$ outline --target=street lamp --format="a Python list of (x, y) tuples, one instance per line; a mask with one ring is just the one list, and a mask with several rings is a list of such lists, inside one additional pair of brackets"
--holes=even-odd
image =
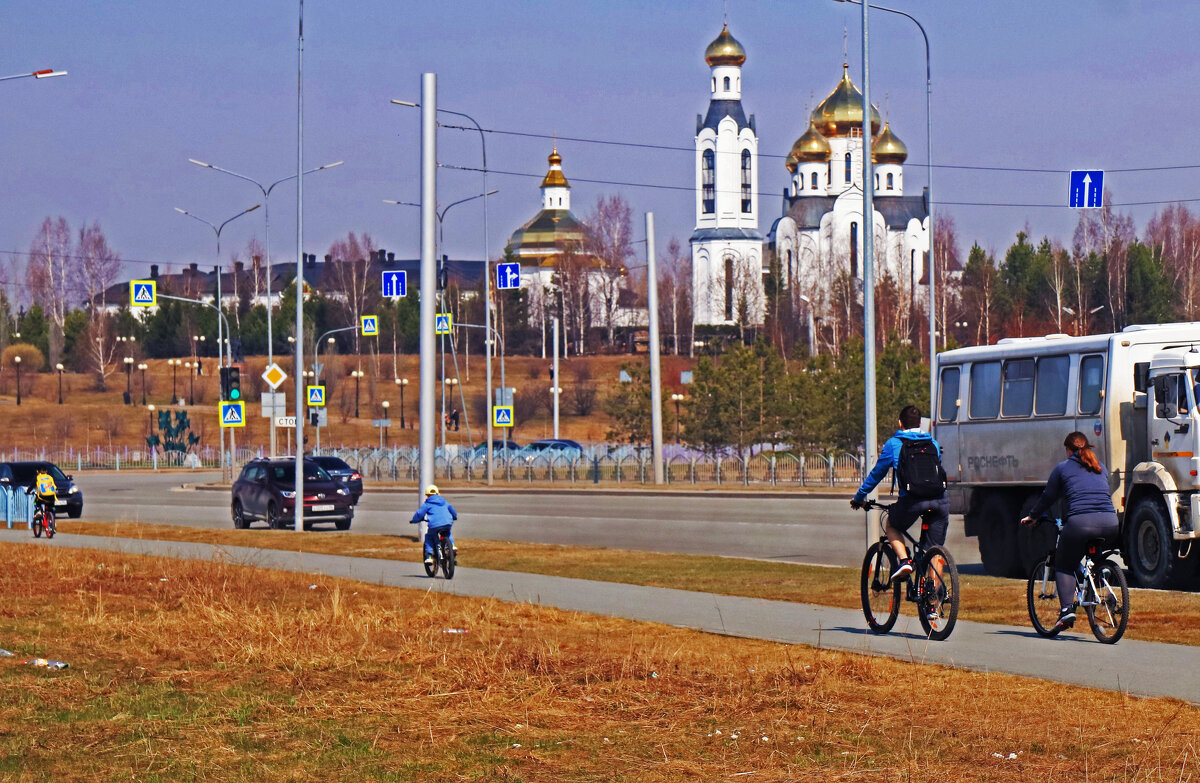
[(444, 451), (446, 444), (446, 425), (447, 421), (446, 404), (446, 396), (447, 392), (446, 387), (450, 387), (450, 392), (451, 398), (453, 398), (454, 391), (459, 382), (457, 378), (445, 378), (442, 391), (442, 426), (441, 430), (442, 436), (442, 446)]
[(190, 382), (189, 405), (194, 405), (194, 384), (195, 374), (192, 370), (193, 364), (192, 362), (185, 362), (184, 365)]
[[(915, 17), (903, 11), (870, 3), (867, 7), (905, 17), (914, 23), (921, 32), (925, 46), (926, 78), (927, 150), (927, 205), (929, 224), (928, 246), (929, 254), (928, 273), (929, 277), (930, 361), (930, 400), (932, 405), (936, 384), (933, 370), (936, 357), (936, 305), (935, 290), (936, 286), (935, 239), (935, 227), (932, 184), (933, 167), (932, 162), (931, 68), (929, 40), (925, 29)], [(862, 0), (836, 0), (840, 2), (848, 2), (862, 6)]]
[(146, 405), (146, 378), (145, 374), (148, 367), (147, 363), (139, 363), (137, 366), (141, 373), (142, 401), (142, 405)]
[(395, 383), (399, 389), (401, 404), (401, 428), (406, 429), (405, 416), (405, 408), (404, 395), (405, 389), (409, 382), (408, 378), (396, 378)]
[(360, 417), (359, 406), (360, 394), (360, 380), (364, 374), (361, 370), (354, 369), (351, 374), (355, 381), (355, 417), (356, 419)]
[(123, 360), (127, 378), (127, 389), (124, 398), (124, 404), (129, 405), (132, 399), (131, 392), (131, 375), (134, 363), (134, 359), (130, 356), (126, 356)]
[(671, 400), (675, 403), (676, 413), (676, 424), (677, 444), (681, 442), (680, 415), (680, 405), (685, 396), (679, 393), (673, 393), (671, 396)]
[(21, 406), (21, 364), (22, 358), (20, 355), (16, 355), (12, 358), (16, 367), (17, 382), (17, 388), (16, 405)]
[[(473, 124), (480, 136), (482, 159), (482, 189), (485, 195), (483, 207), (483, 240), (484, 248), (483, 259), (485, 263), (484, 286), (485, 335), (486, 357), (485, 366), (486, 370), (487, 422), (487, 444), (486, 479), (489, 486), (493, 483), (493, 422), (490, 414), (493, 394), (492, 356), (494, 349), (489, 337), (491, 330), (491, 275), (490, 256), (488, 244), (488, 213), (486, 196), (488, 192), (488, 169), (486, 153), (486, 136), (480, 124), (469, 114), (437, 107), (438, 112), (464, 118)], [(418, 108), (419, 104), (392, 98), (391, 104), (412, 108)]]
[(390, 401), (384, 400), (381, 404), (383, 411), (383, 419), (385, 423), (381, 429), (380, 451), (382, 451), (384, 444), (387, 439), (387, 425), (386, 423), (389, 419), (389, 415)]
[(146, 406), (148, 411), (148, 429), (147, 436), (148, 438), (153, 435), (154, 424), (153, 422), (155, 407), (153, 403)]
[(64, 366), (61, 362), (56, 364), (56, 370), (58, 374), (58, 404), (62, 405), (63, 403), (62, 374), (63, 376)]
[(23, 78), (29, 78), (42, 79), (68, 75), (66, 70), (60, 71), (49, 69), (44, 69), (33, 72), (0, 77), (0, 81), (13, 80)]
[(171, 402), (173, 405), (177, 398), (176, 393), (176, 376), (177, 368), (180, 364), (179, 360), (173, 359), (168, 359), (167, 362), (172, 369), (172, 391)]
[[(214, 165), (189, 158), (190, 163), (232, 176), (254, 184), (262, 192), (264, 208), (266, 271), (265, 277), (268, 344), (268, 368), (273, 362), (272, 283), (271, 279), (272, 273), (269, 228), (269, 197), (276, 186), (302, 176), (343, 165), (344, 161), (339, 161), (302, 172), (278, 180), (268, 186), (246, 176)], [(270, 426), (271, 452), (273, 458), (276, 452), (276, 435), (275, 426)]]

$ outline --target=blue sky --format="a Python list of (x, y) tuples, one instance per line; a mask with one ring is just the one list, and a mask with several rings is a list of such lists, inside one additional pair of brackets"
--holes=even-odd
[[(0, 76), (48, 67), (71, 71), (65, 79), (0, 82), (0, 168), (5, 207), (0, 212), (0, 251), (26, 251), (42, 218), (63, 214), (74, 227), (97, 219), (135, 275), (149, 264), (213, 263), (211, 231), (173, 211), (178, 205), (217, 223), (260, 200), (253, 186), (186, 163), (196, 157), (268, 182), (296, 173), (296, 2), (9, 1), (0, 8), (4, 40)], [(305, 161), (308, 167), (343, 159), (347, 165), (306, 179), (305, 251), (320, 254), (348, 231), (369, 232), (380, 245), (407, 258), (418, 254), (418, 210), (381, 201), (419, 199), (419, 112), (389, 105), (389, 98), (418, 99), (422, 71), (438, 73), (441, 106), (468, 112), (487, 128), (692, 148), (696, 115), (707, 107), (709, 77), (702, 50), (720, 30), (723, 6), (716, 0), (494, 3), (480, 0), (308, 2), (305, 7)], [(1200, 10), (1191, 3), (1147, 4), (1110, 0), (1078, 3), (895, 1), (925, 23), (933, 50), (934, 161), (941, 164), (1060, 169), (1199, 165), (1200, 104), (1193, 95), (1200, 73), (1194, 42)], [(829, 0), (729, 0), (729, 28), (748, 50), (742, 103), (757, 119), (762, 154), (784, 155), (807, 124), (807, 108), (830, 92), (839, 77), (846, 25), (852, 75), (860, 85), (859, 8)], [(561, 142), (576, 213), (584, 217), (598, 196), (621, 191), (636, 212), (655, 211), (660, 249), (672, 235), (685, 242), (695, 221), (690, 191), (581, 183), (587, 179), (693, 187), (692, 153)], [(902, 17), (872, 13), (872, 97), (911, 151), (905, 186), (917, 193), (925, 180), (924, 56), (918, 30)], [(491, 176), (489, 249), (497, 256), (509, 234), (536, 211), (550, 140), (489, 135), (490, 168), (536, 176)], [(1062, 203), (1068, 175), (938, 169), (935, 194), (940, 202)], [(1001, 253), (1021, 227), (1069, 242), (1076, 216), (1065, 208), (945, 206), (956, 219), (964, 253), (972, 240)], [(1116, 202), (1200, 198), (1194, 170), (1108, 175)], [(472, 203), (452, 210), (446, 222), (447, 251), (462, 258), (482, 255), (482, 209)], [(295, 257), (295, 186), (281, 186), (272, 197), (272, 245), (276, 261)], [(787, 175), (779, 158), (761, 159), (763, 231), (779, 213)], [(478, 166), (478, 136), (444, 129), (438, 158), (445, 164)], [(480, 192), (479, 174), (442, 169), (441, 203)], [(259, 212), (225, 229), (224, 255), (264, 232)], [(1140, 230), (1158, 206), (1129, 207)]]

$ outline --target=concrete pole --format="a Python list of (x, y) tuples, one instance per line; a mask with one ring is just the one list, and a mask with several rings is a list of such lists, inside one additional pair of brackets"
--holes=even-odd
[[(868, 1), (862, 4), (862, 47), (863, 81), (862, 99), (863, 123), (862, 135), (863, 143), (862, 161), (863, 181), (863, 221), (864, 273), (863, 290), (865, 358), (864, 362), (865, 400), (865, 432), (864, 469), (873, 464), (877, 454), (876, 356), (874, 235), (874, 186), (871, 147), (872, 142), (869, 64)], [(872, 537), (870, 515), (864, 515), (866, 543), (869, 547)]]
[(559, 335), (560, 326), (558, 317), (552, 318), (553, 341), (552, 386), (551, 390), (553, 402), (553, 438), (558, 439), (560, 435), (560, 412), (559, 361), (560, 348)]
[[(217, 340), (218, 350), (217, 362), (218, 378), (218, 413), (220, 410), (220, 402), (224, 400), (220, 382), (221, 368), (224, 366), (222, 362), (223, 351), (222, 302), (220, 254), (220, 239), (218, 233), (217, 244), (217, 264), (214, 268), (215, 276), (215, 303), (218, 314), (217, 320), (218, 334)], [(227, 478), (229, 470), (226, 465), (226, 427), (221, 426), (220, 431), (221, 471), (222, 481), (231, 480)]]
[(649, 327), (650, 355), (650, 379), (651, 393), (650, 406), (652, 453), (654, 482), (656, 485), (664, 483), (662, 419), (662, 389), (661, 378), (657, 280), (654, 235), (654, 217), (652, 212), (647, 212), (645, 216), (646, 223)]
[(298, 101), (297, 184), (297, 272), (296, 276), (295, 351), (294, 373), (295, 377), (295, 489), (295, 508), (294, 529), (298, 532), (303, 530), (304, 469), (304, 397), (303, 326), (304, 255), (303, 250), (303, 126), (303, 87), (302, 70), (303, 48), (303, 0), (300, 0), (298, 43)]
[[(437, 196), (436, 191), (437, 156), (436, 147), (436, 73), (424, 73), (422, 77), (421, 110), (421, 177), (420, 296), (419, 427), (419, 470), (418, 503), (422, 501), (425, 488), (434, 482), (435, 399), (434, 395), (436, 343), (434, 332), (437, 294), (436, 267)], [(419, 534), (423, 541), (426, 531), (426, 525), (421, 522)]]

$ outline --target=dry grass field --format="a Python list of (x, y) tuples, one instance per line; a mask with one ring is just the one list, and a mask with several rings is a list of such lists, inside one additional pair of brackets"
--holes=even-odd
[[(523, 572), (807, 603), (854, 609), (860, 608), (859, 570), (718, 557), (659, 554), (611, 549), (464, 539), (459, 541), (461, 566)], [(60, 532), (197, 542), (411, 561), (418, 561), (420, 550), (413, 537), (321, 532), (300, 533), (262, 530), (217, 530), (177, 526), (62, 520)], [(1127, 638), (1200, 646), (1200, 594), (1133, 589)], [(1029, 625), (1023, 581), (982, 576), (962, 576), (960, 619), (1020, 626)], [(1072, 633), (1090, 634), (1086, 622), (1081, 621)]]
[[(843, 653), (745, 640), (545, 609), (211, 563), (184, 562), (18, 544), (0, 545), (1, 645), (17, 655), (0, 660), (0, 778), (16, 781), (456, 781), (855, 781), (1180, 781), (1197, 779), (1200, 710), (1176, 701), (1141, 699), (1001, 675), (964, 672)], [(31, 655), (63, 659), (71, 668), (53, 672), (20, 664)]]

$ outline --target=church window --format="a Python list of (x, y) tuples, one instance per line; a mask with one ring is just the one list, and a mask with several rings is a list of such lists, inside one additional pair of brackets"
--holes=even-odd
[(875, 188), (877, 190), (879, 189), (880, 183), (879, 176), (877, 172), (874, 176)]
[(814, 190), (818, 188), (818, 174), (814, 170), (811, 174), (811, 189)]
[(716, 92), (716, 79), (714, 76), (712, 79), (712, 91)]
[(894, 190), (894, 176), (892, 173), (888, 173), (886, 179), (886, 184), (887, 190)]
[(741, 157), (741, 211), (744, 213), (752, 213), (752, 157), (749, 150), (743, 150)]
[(724, 90), (729, 91), (731, 85), (730, 81), (730, 77), (726, 76), (723, 81)]
[(831, 184), (831, 178), (832, 164), (830, 160), (827, 164), (827, 171), (826, 184), (829, 185)]
[(850, 240), (849, 247), (850, 253), (851, 277), (855, 279), (858, 275), (858, 225), (855, 221), (850, 224)]
[(715, 155), (712, 149), (704, 150), (702, 158), (702, 172), (701, 176), (702, 194), (702, 213), (711, 215), (715, 210)]
[(726, 321), (732, 321), (734, 312), (734, 260), (731, 256), (727, 256), (724, 260), (725, 270), (725, 278), (724, 282), (725, 296), (724, 308)]
[(793, 277), (792, 262), (793, 255), (792, 250), (788, 249), (786, 256), (787, 263), (786, 276), (784, 283), (785, 287), (789, 285)]
[(844, 179), (846, 183), (850, 183), (852, 180), (852, 162), (851, 155), (848, 151), (844, 157)]

